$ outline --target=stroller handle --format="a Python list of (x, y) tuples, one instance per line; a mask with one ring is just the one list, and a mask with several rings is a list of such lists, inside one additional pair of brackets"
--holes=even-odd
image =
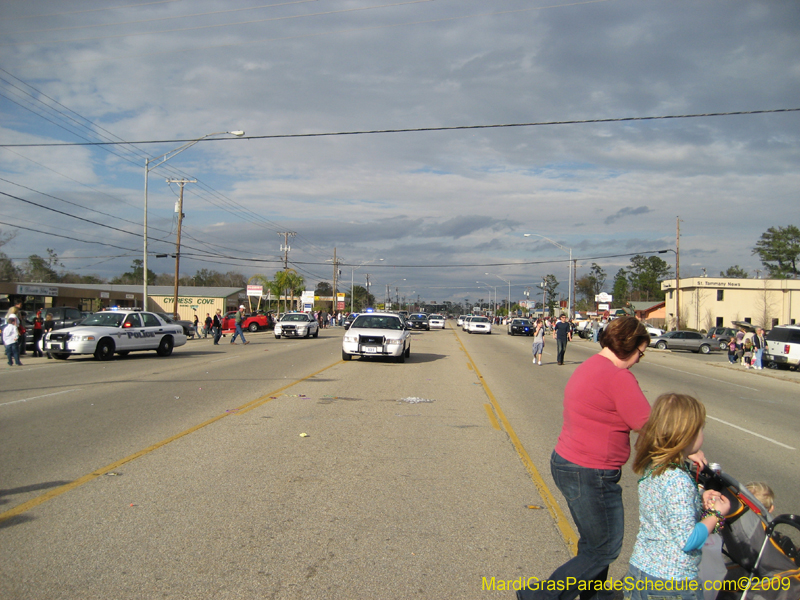
[(774, 517), (770, 524), (768, 526), (765, 532), (767, 536), (771, 535), (776, 526), (782, 524), (789, 524), (800, 530), (800, 516), (792, 514), (785, 514)]

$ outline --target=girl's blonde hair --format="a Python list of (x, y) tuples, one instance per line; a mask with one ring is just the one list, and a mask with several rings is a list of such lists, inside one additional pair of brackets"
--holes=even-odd
[(673, 393), (660, 395), (653, 405), (650, 416), (640, 433), (635, 446), (636, 452), (633, 464), (634, 472), (641, 475), (647, 470), (652, 470), (652, 475), (660, 475), (672, 465), (681, 464), (684, 458), (683, 453), (694, 441), (705, 424), (706, 413), (703, 404), (691, 396)]

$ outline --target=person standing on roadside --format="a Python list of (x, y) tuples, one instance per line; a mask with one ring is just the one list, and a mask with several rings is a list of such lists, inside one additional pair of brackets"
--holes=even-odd
[(592, 335), (592, 339), (594, 343), (598, 342), (599, 333), (601, 326), (599, 322), (599, 318), (595, 317), (591, 323)]
[(3, 343), (5, 347), (5, 351), (9, 366), (17, 365), (21, 367), (19, 348), (19, 341), (20, 337), (17, 325), (17, 315), (12, 313), (6, 316), (6, 322), (2, 332)]
[[(626, 316), (609, 323), (601, 341), (602, 350), (579, 365), (566, 384), (563, 405), (563, 425), (550, 461), (551, 473), (556, 485), (564, 496), (579, 533), (577, 554), (554, 571), (547, 580), (559, 585), (543, 586), (538, 590), (524, 589), (517, 592), (517, 600), (574, 600), (582, 590), (594, 589), (607, 579), (609, 567), (621, 552), (625, 523), (620, 482), (621, 468), (630, 457), (630, 432), (642, 428), (650, 416), (650, 405), (630, 369), (639, 362), (649, 345), (650, 337), (643, 324), (634, 317)], [(597, 600), (610, 600), (614, 594), (613, 589), (596, 593)]]
[(212, 331), (213, 323), (212, 317), (211, 319), (210, 313), (207, 313), (204, 323), (203, 338), (207, 338)]
[(21, 299), (17, 299), (12, 306), (8, 310), (5, 319), (6, 317), (6, 321), (10, 315), (16, 315), (18, 319), (22, 311), (22, 306), (23, 302)]
[(33, 320), (33, 339), (34, 343), (33, 354), (34, 357), (43, 357), (42, 346), (41, 348), (43, 333), (43, 321), (41, 317), (41, 310), (39, 310)]
[(238, 336), (245, 346), (250, 343), (245, 339), (242, 327), (242, 324), (245, 318), (245, 309), (244, 305), (240, 305), (239, 309), (236, 314), (234, 318), (235, 326), (235, 332), (232, 338), (230, 343), (234, 344), (237, 337)]
[[(42, 327), (43, 331), (43, 338), (48, 334), (53, 331), (55, 323), (54, 324), (53, 318), (51, 313), (47, 313), (44, 320)], [(46, 355), (48, 359), (52, 359), (51, 353), (47, 352)]]
[(564, 356), (568, 341), (571, 341), (572, 337), (572, 328), (567, 319), (566, 315), (562, 314), (560, 317), (559, 322), (554, 326), (553, 336), (557, 343), (557, 361), (558, 365), (564, 365)]
[(221, 310), (217, 309), (215, 314), (212, 320), (213, 342), (214, 345), (218, 345), (220, 339), (222, 335), (222, 319)]
[(763, 328), (757, 326), (756, 333), (753, 339), (753, 343), (755, 350), (754, 363), (754, 368), (760, 370), (762, 369), (763, 354), (766, 347), (766, 342)]

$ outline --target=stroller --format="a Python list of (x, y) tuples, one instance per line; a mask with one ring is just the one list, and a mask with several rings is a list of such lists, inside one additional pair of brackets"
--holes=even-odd
[(728, 558), (728, 569), (724, 581), (719, 583), (720, 589), (716, 600), (800, 600), (800, 559), (797, 549), (790, 538), (776, 531), (777, 526), (790, 526), (800, 531), (800, 515), (787, 514), (773, 517), (746, 487), (725, 473), (705, 466), (699, 473), (693, 465), (692, 472), (705, 488), (721, 492), (730, 501), (731, 511), (721, 532), (723, 540), (723, 555)]

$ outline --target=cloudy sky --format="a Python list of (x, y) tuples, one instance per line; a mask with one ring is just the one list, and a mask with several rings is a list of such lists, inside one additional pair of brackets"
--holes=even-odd
[[(185, 187), (181, 272), (191, 276), (200, 268), (272, 275), (282, 266), (281, 232), (291, 231), (289, 262), (312, 283), (331, 279), (334, 250), (342, 263), (342, 280), (363, 283), (368, 272), (376, 295), (389, 284), (403, 295), (434, 301), (488, 298), (489, 288), (515, 300), (550, 272), (566, 285), (569, 247), (582, 274), (596, 261), (612, 276), (633, 254), (676, 247), (676, 217), (681, 217), (681, 275), (717, 274), (735, 264), (752, 271), (761, 267), (751, 248), (767, 227), (800, 224), (800, 112), (614, 121), (621, 119), (800, 108), (800, 5), (797, 1), (601, 0), (556, 3), (527, 0), (296, 0), (268, 2), (255, 0), (6, 0), (0, 4), (0, 229), (17, 236), (1, 249), (15, 260), (53, 248), (69, 271), (110, 277), (125, 271), (142, 255), (144, 163), (189, 141), (214, 132), (245, 130), (244, 138), (200, 142), (149, 173), (149, 267), (157, 273), (173, 271), (174, 261), (154, 255), (174, 251), (178, 186), (165, 179), (197, 179)], [(57, 144), (112, 141), (132, 144), (95, 146)], [(458, 127), (509, 124), (526, 126), (462, 129)]]

